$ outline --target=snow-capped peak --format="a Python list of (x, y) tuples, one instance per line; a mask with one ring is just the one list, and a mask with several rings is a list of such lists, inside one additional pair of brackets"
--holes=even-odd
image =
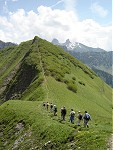
[(62, 46), (66, 46), (68, 50), (72, 50), (76, 47), (78, 46), (76, 41), (74, 44), (72, 41), (71, 43), (69, 39), (67, 39), (66, 42), (61, 44)]

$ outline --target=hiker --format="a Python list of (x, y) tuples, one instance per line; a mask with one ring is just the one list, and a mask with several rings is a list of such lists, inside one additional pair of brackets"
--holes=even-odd
[(47, 101), (46, 106), (46, 107), (48, 111), (49, 104)]
[(77, 125), (80, 126), (80, 123), (83, 118), (83, 116), (79, 110), (78, 113), (78, 117), (77, 115), (78, 119)]
[(55, 104), (53, 108), (54, 114), (54, 116), (57, 116), (57, 108)]
[(62, 112), (63, 108), (61, 108), (61, 120), (63, 120), (63, 110)]
[(43, 104), (44, 108), (46, 105), (46, 103), (44, 101)]
[(75, 112), (72, 108), (70, 114), (70, 119), (71, 123), (73, 123), (74, 125), (74, 122)]
[(87, 111), (85, 111), (85, 113), (83, 117), (84, 121), (84, 127), (90, 128), (89, 127), (88, 122), (90, 122), (88, 121), (92, 119), (91, 118)]
[(62, 120), (65, 121), (65, 118), (67, 111), (65, 107), (65, 105), (62, 110)]
[(53, 104), (51, 102), (50, 107), (50, 112), (54, 111), (53, 110)]

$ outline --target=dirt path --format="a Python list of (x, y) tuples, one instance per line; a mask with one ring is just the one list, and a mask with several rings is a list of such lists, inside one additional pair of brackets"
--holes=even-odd
[(111, 140), (110, 138), (109, 143), (110, 148), (106, 149), (109, 150), (113, 150), (113, 133), (111, 136)]
[(111, 150), (113, 150), (113, 135), (112, 133), (111, 145)]

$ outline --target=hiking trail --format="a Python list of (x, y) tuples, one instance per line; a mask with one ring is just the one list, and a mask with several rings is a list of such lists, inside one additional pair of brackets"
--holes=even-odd
[(112, 133), (111, 137), (108, 142), (109, 148), (106, 150), (113, 150), (113, 135)]
[(45, 73), (42, 62), (42, 57), (38, 46), (38, 42), (37, 45), (39, 56), (40, 62), (40, 66), (42, 70), (42, 74), (44, 78), (45, 86), (47, 93), (46, 98), (47, 96), (47, 101), (48, 99), (49, 91), (47, 83), (47, 80), (45, 76)]

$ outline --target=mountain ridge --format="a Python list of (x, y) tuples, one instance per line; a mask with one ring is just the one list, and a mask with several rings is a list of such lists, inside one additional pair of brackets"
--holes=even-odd
[[(34, 53), (33, 50), (33, 46), (34, 48), (33, 44), (35, 44), (35, 45), (40, 47), (41, 46), (35, 43), (37, 43), (36, 41), (36, 37), (35, 37), (31, 45), (32, 49), (30, 48), (26, 54), (23, 58), (22, 62), (25, 63), (20, 66), (21, 67), (19, 71), (19, 72), (23, 71), (22, 72), (21, 74), (20, 72), (20, 77), (17, 77), (18, 79), (13, 79), (17, 81), (18, 80), (20, 85), (17, 85), (16, 83), (17, 89), (15, 86), (14, 91), (16, 88), (18, 92), (21, 93), (23, 91), (22, 88), (22, 81), (19, 80), (22, 80), (27, 80), (31, 82), (35, 76), (34, 72), (38, 71), (39, 73), (41, 69), (38, 65), (36, 64), (40, 62), (39, 61), (35, 62), (34, 59), (36, 59), (36, 58), (40, 60), (39, 51), (34, 50)], [(62, 70), (64, 71), (61, 75), (59, 69), (56, 71), (52, 69), (55, 67), (51, 66), (49, 69), (47, 65), (48, 62), (44, 63), (44, 59), (43, 61), (45, 70), (46, 71), (45, 74), (50, 74), (58, 80), (63, 80), (64, 74), (65, 72), (69, 73), (70, 68), (65, 65), (62, 66)], [(76, 62), (74, 61), (74, 57), (73, 59), (68, 55), (67, 54), (68, 60), (69, 58), (71, 62), (75, 64), (74, 65), (79, 67), (87, 74), (92, 78), (93, 78), (93, 75), (91, 75), (95, 73), (91, 72), (87, 67), (83, 67), (80, 62), (76, 60)], [(12, 93), (10, 89), (9, 91), (7, 87), (6, 89), (6, 93), (5, 94), (7, 98), (7, 94), (6, 94), (7, 92), (9, 96)], [(63, 51), (60, 50), (60, 51), (58, 49), (59, 56), (63, 57), (64, 53)], [(30, 77), (26, 75), (29, 73), (29, 72), (30, 69), (32, 71), (32, 75), (34, 76)], [(39, 68), (39, 70), (35, 70), (36, 66), (38, 67), (36, 68)], [(50, 56), (52, 52), (53, 55), (55, 53), (50, 51)], [(33, 56), (31, 57), (28, 55), (32, 55), (33, 52)], [(27, 70), (26, 70), (27, 72), (25, 72), (25, 68), (27, 68)], [(28, 77), (25, 79), (24, 78), (24, 77)], [(32, 66), (30, 65), (32, 62)], [(24, 84), (25, 88), (26, 90), (26, 87)], [(28, 67), (29, 67), (31, 68), (28, 69)], [(37, 42), (39, 40), (38, 38)], [(61, 51), (61, 54), (59, 52)], [(23, 67), (24, 69), (24, 70), (22, 69)], [(21, 87), (19, 88), (18, 86), (19, 86)], [(12, 87), (9, 88), (12, 89)], [(27, 62), (27, 67), (26, 65)], [(22, 75), (24, 74), (25, 76)], [(65, 71), (64, 69), (65, 67)], [(29, 84), (28, 82), (27, 84)], [(22, 91), (20, 91), (21, 89)], [(44, 53), (45, 55), (45, 52)], [(23, 79), (20, 79), (21, 78)]]
[[(107, 149), (108, 147), (107, 143), (109, 136), (110, 138), (112, 123), (112, 107), (111, 100), (112, 92), (111, 88), (96, 75), (93, 71), (59, 47), (60, 46), (55, 46), (49, 42), (38, 37), (33, 37), (35, 38), (29, 41), (23, 42), (19, 45), (12, 48), (10, 47), (1, 50), (0, 53), (0, 99), (1, 104), (0, 109), (1, 114), (0, 117), (0, 126), (2, 130), (0, 130), (0, 134), (2, 137), (0, 140), (0, 148), (5, 150), (10, 149), (51, 149), (61, 150), (68, 149), (90, 149), (94, 150)], [(83, 113), (86, 109), (90, 114), (92, 119), (89, 123), (90, 128), (84, 128), (82, 121), (80, 127), (77, 126), (77, 114), (79, 110)], [(58, 110), (56, 117), (48, 110), (42, 106), (43, 102), (47, 102), (52, 103), (56, 105)], [(72, 108), (76, 111), (75, 123), (73, 125), (69, 121), (69, 115)], [(67, 110), (66, 120), (61, 122), (61, 117), (60, 110), (64, 105)]]
[(68, 38), (64, 43), (60, 43), (57, 39), (53, 39), (52, 42), (53, 44), (58, 45), (66, 48), (64, 49), (68, 51), (83, 52), (103, 52), (106, 50), (99, 48), (94, 48), (90, 47), (78, 42), (74, 42), (72, 43)]

